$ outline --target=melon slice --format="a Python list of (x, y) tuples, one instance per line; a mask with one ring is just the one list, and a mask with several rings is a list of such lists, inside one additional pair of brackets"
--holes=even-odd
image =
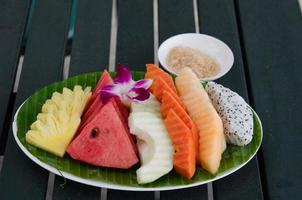
[(155, 114), (159, 116), (160, 118), (160, 113), (161, 105), (157, 99), (156, 99), (154, 95), (150, 94), (150, 96), (148, 100), (140, 102), (132, 102), (131, 105), (131, 112), (150, 112)]
[(193, 137), (191, 131), (178, 115), (176, 113), (173, 109), (170, 109), (165, 120), (164, 119), (165, 125), (171, 138), (176, 151), (173, 158), (173, 165), (176, 172), (185, 177), (189, 179), (191, 179), (193, 176), (195, 172), (196, 168), (196, 149), (194, 144)]
[[(175, 87), (174, 82), (171, 76), (156, 65), (154, 64), (146, 64), (147, 71), (145, 75), (145, 78), (150, 79), (152, 79), (154, 82), (157, 78), (161, 77), (167, 84), (172, 91), (176, 93), (177, 92)], [(150, 88), (150, 91), (153, 91), (154, 87), (153, 84)]]
[(67, 151), (69, 155), (73, 158), (96, 166), (118, 168), (125, 169), (129, 168), (138, 162), (138, 158), (133, 147), (129, 131), (124, 125), (119, 112), (113, 102), (114, 101), (110, 101), (103, 106), (103, 107), (93, 120), (88, 123), (82, 130), (80, 134), (76, 137), (68, 147)]
[(138, 144), (137, 142), (141, 162), (141, 166), (136, 172), (137, 176), (137, 180), (139, 184), (143, 184), (152, 182), (171, 171), (173, 168), (173, 160), (174, 149), (170, 138), (165, 127), (163, 120), (157, 115), (151, 112), (132, 112), (129, 117), (128, 124), (129, 122), (130, 132), (133, 133), (138, 139)]
[(166, 91), (165, 90), (162, 97), (161, 112), (162, 115), (165, 119), (172, 108), (175, 112), (188, 128), (190, 129), (192, 137), (194, 142), (196, 159), (196, 163), (200, 164), (199, 163), (199, 137), (198, 130), (196, 126), (186, 111), (179, 103), (174, 97), (172, 94)]
[(212, 174), (216, 173), (219, 167), (222, 154), (226, 147), (225, 138), (224, 138), (222, 121), (219, 116), (212, 104), (207, 94), (196, 75), (188, 68), (184, 68), (176, 79), (176, 86), (181, 97), (188, 111), (191, 118), (196, 125), (199, 131), (199, 155), (201, 166)]

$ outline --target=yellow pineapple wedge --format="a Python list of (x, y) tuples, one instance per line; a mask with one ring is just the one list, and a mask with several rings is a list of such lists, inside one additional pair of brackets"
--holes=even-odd
[(31, 144), (37, 147), (45, 150), (58, 156), (63, 157), (66, 149), (76, 132), (80, 124), (81, 120), (81, 116), (86, 105), (91, 95), (91, 88), (87, 87), (83, 90), (81, 86), (76, 85), (73, 90), (73, 91), (67, 88), (63, 88), (63, 93), (54, 92), (51, 99), (47, 100), (42, 107), (42, 112), (38, 114), (37, 119), (31, 126), (29, 131), (26, 134), (26, 141)]
[(222, 154), (226, 148), (226, 144), (223, 131), (223, 126), (222, 121), (212, 104), (207, 94), (196, 75), (188, 68), (184, 68), (175, 79), (177, 89), (182, 100), (188, 111), (190, 116), (196, 125), (199, 131), (199, 157), (202, 167), (214, 175), (216, 173), (219, 167)]

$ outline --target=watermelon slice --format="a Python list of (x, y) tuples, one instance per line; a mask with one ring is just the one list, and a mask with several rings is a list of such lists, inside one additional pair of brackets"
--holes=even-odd
[(103, 87), (108, 84), (112, 84), (113, 82), (113, 81), (110, 75), (107, 70), (103, 70), (105, 71), (102, 74), (102, 75), (98, 81), (97, 85), (96, 86), (93, 91), (93, 92), (84, 112), (84, 115), (86, 115), (86, 111), (87, 113), (89, 109), (95, 101), (95, 100), (99, 95), (99, 90)]
[(82, 116), (80, 128), (78, 130), (76, 135), (78, 135), (86, 124), (93, 119), (98, 112), (99, 112), (103, 105), (103, 103), (98, 92), (103, 87), (108, 84), (112, 84), (113, 82), (112, 77), (111, 79), (110, 75), (107, 70), (104, 70), (104, 71), (97, 84), (93, 91), (93, 92), (89, 101), (86, 106), (85, 110)]
[(127, 125), (128, 123), (128, 119), (130, 111), (130, 109), (124, 105), (122, 103), (120, 99), (118, 98), (120, 97), (113, 97), (112, 100), (113, 98), (123, 118), (124, 119), (125, 119)]
[(106, 103), (93, 119), (89, 122), (85, 126), (80, 133), (72, 142), (67, 149), (68, 154), (73, 158), (90, 164), (102, 167), (109, 167), (116, 168), (125, 169), (129, 168), (138, 162), (138, 160), (128, 128), (125, 128), (125, 126), (118, 109), (113, 100), (111, 100), (107, 103)]
[(92, 119), (92, 116), (94, 116), (97, 110), (98, 111), (103, 105), (103, 103), (100, 97), (100, 95), (97, 95), (94, 100), (91, 104), (89, 108), (87, 108), (87, 110), (84, 115), (83, 114), (82, 121), (83, 123), (90, 120), (88, 119)]
[[(111, 101), (116, 109), (119, 116), (123, 123), (125, 129), (129, 130), (128, 121), (128, 119), (130, 111), (127, 107), (122, 104), (121, 100), (117, 97), (114, 97), (109, 100), (110, 101)], [(129, 133), (128, 135), (131, 142), (136, 153), (137, 154), (138, 152), (136, 144), (136, 137), (132, 134)]]

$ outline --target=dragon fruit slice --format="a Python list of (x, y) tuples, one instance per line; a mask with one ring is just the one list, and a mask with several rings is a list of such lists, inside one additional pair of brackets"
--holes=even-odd
[(227, 143), (242, 146), (249, 144), (251, 142), (253, 135), (253, 114), (251, 110), (248, 105), (242, 97), (235, 92), (221, 85), (214, 82), (208, 82), (208, 85), (206, 89), (213, 104), (218, 113), (223, 121), (224, 131), (225, 136)]

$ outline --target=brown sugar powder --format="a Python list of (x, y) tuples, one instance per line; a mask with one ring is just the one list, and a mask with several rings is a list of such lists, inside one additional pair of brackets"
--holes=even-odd
[(200, 78), (205, 78), (210, 77), (215, 75), (219, 73), (220, 68), (219, 64), (212, 58), (210, 56), (206, 54), (201, 51), (188, 47), (179, 46), (177, 47), (172, 48), (168, 54), (166, 62), (167, 62), (168, 67), (172, 69), (174, 72), (178, 73), (182, 68), (187, 67), (191, 68), (196, 75)]

